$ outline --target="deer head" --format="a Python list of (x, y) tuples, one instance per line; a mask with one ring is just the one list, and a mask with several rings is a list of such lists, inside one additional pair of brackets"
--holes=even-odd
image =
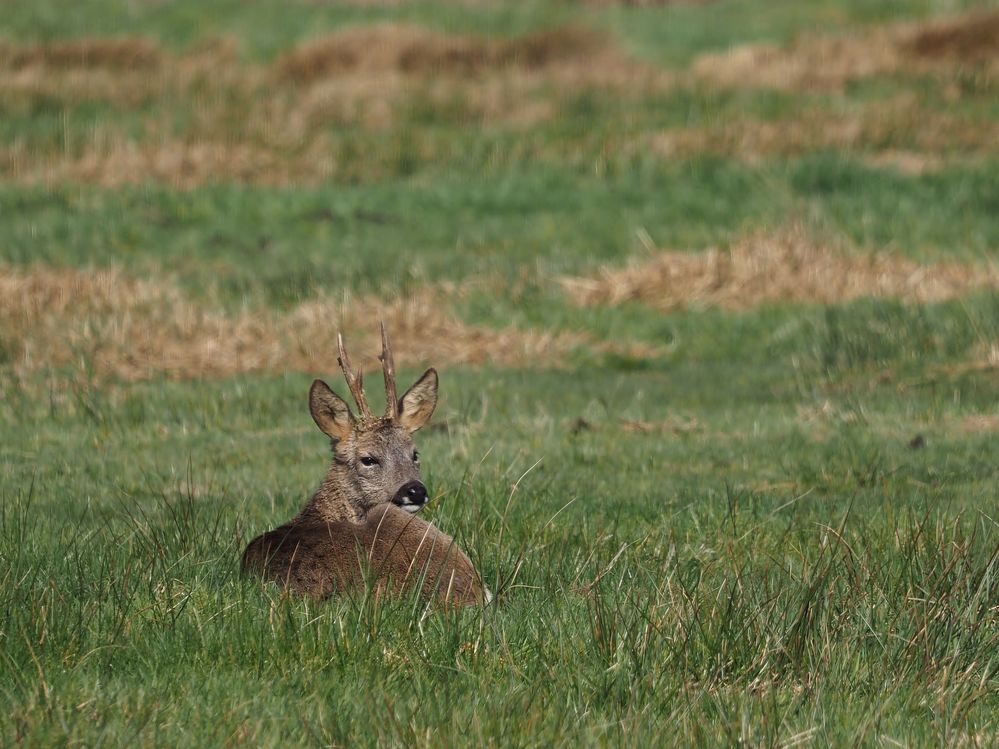
[(318, 426), (332, 441), (333, 459), (326, 480), (300, 514), (300, 518), (361, 521), (370, 509), (383, 503), (391, 502), (410, 512), (416, 512), (424, 506), (429, 496), (421, 478), (419, 456), (411, 435), (428, 422), (435, 408), (438, 394), (438, 377), (435, 368), (428, 369), (401, 397), (397, 399), (394, 363), (387, 333), (383, 323), (381, 329), (382, 347), (381, 359), (386, 393), (386, 408), (383, 416), (377, 417), (372, 414), (364, 393), (362, 375), (353, 369), (344, 346), (342, 334), (338, 333), (338, 361), (358, 410), (356, 417), (346, 401), (338, 396), (325, 382), (316, 379), (311, 385), (309, 401), (311, 415)]

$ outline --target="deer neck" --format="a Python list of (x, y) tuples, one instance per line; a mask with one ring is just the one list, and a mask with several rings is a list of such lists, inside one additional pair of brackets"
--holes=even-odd
[(366, 514), (359, 491), (345, 473), (346, 468), (334, 461), (319, 488), (294, 520), (297, 521), (346, 522), (359, 523), (364, 521)]

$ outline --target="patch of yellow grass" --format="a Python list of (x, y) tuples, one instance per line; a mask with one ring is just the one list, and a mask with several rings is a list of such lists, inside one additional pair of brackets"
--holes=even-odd
[(641, 346), (595, 341), (580, 333), (541, 330), (495, 329), (467, 325), (448, 310), (448, 302), (471, 287), (440, 285), (420, 287), (402, 296), (385, 299), (368, 296), (322, 297), (305, 301), (286, 311), (252, 310), (230, 313), (194, 302), (172, 284), (134, 279), (117, 270), (84, 271), (55, 269), (39, 265), (24, 269), (0, 266), (0, 335), (14, 355), (14, 369), (19, 372), (77, 365), (86, 370), (131, 380), (162, 376), (182, 378), (227, 376), (246, 372), (333, 371), (337, 366), (334, 341), (337, 328), (348, 333), (360, 367), (379, 367), (373, 356), (366, 361), (361, 352), (378, 351), (377, 322), (383, 319), (395, 338), (396, 356), (401, 364), (415, 363), (557, 367), (565, 355), (580, 347), (638, 355), (653, 353)]
[(0, 108), (28, 115), (42, 106), (72, 108), (85, 101), (101, 102), (121, 112), (138, 113), (126, 126), (111, 117), (99, 119), (91, 129), (68, 129), (65, 138), (36, 143), (29, 134), (0, 146), (0, 177), (33, 184), (73, 180), (110, 186), (157, 181), (185, 188), (206, 182), (234, 180), (264, 184), (311, 183), (331, 178), (377, 178), (379, 168), (391, 168), (397, 156), (391, 137), (372, 158), (341, 157), (335, 127), (358, 127), (366, 131), (391, 130), (417, 135), (405, 141), (420, 157), (431, 161), (443, 155), (419, 142), (421, 119), (429, 114), (467, 127), (530, 127), (558, 115), (562, 105), (583, 90), (608, 89), (631, 98), (670, 84), (670, 76), (625, 54), (606, 36), (576, 28), (555, 29), (507, 39), (441, 32), (405, 24), (379, 24), (349, 28), (299, 44), (269, 66), (242, 61), (231, 42), (222, 39), (181, 54), (169, 53), (142, 36), (0, 46)]
[(778, 155), (795, 155), (818, 149), (865, 152), (873, 164), (894, 166), (909, 172), (921, 172), (947, 164), (947, 156), (967, 157), (972, 155), (994, 153), (999, 142), (999, 122), (982, 120), (963, 113), (927, 109), (914, 96), (903, 94), (876, 103), (846, 109), (812, 108), (784, 118), (768, 121), (751, 118), (741, 118), (709, 123), (699, 127), (675, 128), (648, 135), (648, 149), (665, 157), (687, 156), (708, 152), (755, 160)]
[(719, 1), (717, 0), (581, 0), (581, 2), (587, 5), (599, 7), (663, 7), (679, 5), (706, 5)]
[(740, 46), (721, 53), (707, 53), (697, 58), (690, 69), (697, 79), (717, 85), (736, 88), (755, 87), (789, 90), (817, 90), (840, 89), (850, 80), (896, 69), (900, 63), (900, 55), (889, 34), (877, 33), (859, 38), (855, 35), (830, 37), (819, 36), (802, 39), (787, 47), (770, 44), (757, 44)]
[(959, 429), (963, 432), (969, 433), (992, 432), (999, 431), (999, 414), (973, 414), (961, 418), (959, 422)]
[(999, 10), (978, 10), (966, 15), (951, 19), (944, 19), (915, 28), (904, 41), (905, 51), (914, 56), (922, 58), (945, 58), (967, 62), (999, 60)]
[(626, 419), (620, 421), (620, 429), (626, 433), (643, 434), (685, 434), (704, 430), (703, 426), (694, 418), (687, 419), (676, 417), (661, 421), (653, 421)]
[(159, 45), (147, 38), (126, 36), (122, 37), (86, 37), (37, 43), (19, 44), (0, 42), (0, 67), (17, 70), (34, 67), (45, 67), (51, 69), (86, 69), (103, 68), (117, 70), (151, 69), (158, 66), (163, 56)]
[(866, 163), (872, 166), (882, 168), (889, 168), (901, 173), (914, 176), (938, 170), (948, 163), (938, 154), (899, 149), (890, 149), (869, 155), (865, 159)]
[(700, 80), (727, 87), (760, 87), (787, 90), (842, 90), (849, 81), (880, 74), (927, 74), (939, 71), (953, 71), (956, 65), (983, 63), (988, 74), (995, 74), (999, 60), (999, 11), (976, 11), (962, 16), (921, 23), (906, 23), (874, 27), (862, 32), (805, 35), (786, 46), (767, 44), (744, 45), (724, 52), (701, 55), (692, 65), (691, 71)]
[(999, 287), (999, 276), (994, 268), (951, 262), (923, 265), (906, 258), (886, 253), (862, 254), (846, 252), (812, 238), (799, 227), (790, 227), (774, 233), (756, 232), (736, 241), (729, 250), (714, 249), (704, 252), (661, 252), (623, 268), (604, 268), (590, 278), (561, 278), (562, 285), (574, 302), (585, 305), (615, 305), (634, 299), (665, 310), (702, 305), (744, 309), (770, 302), (837, 303), (864, 296), (895, 297), (925, 302), (957, 297), (979, 287)]
[(199, 140), (169, 139), (159, 142), (140, 142), (112, 134), (86, 148), (79, 155), (41, 160), (27, 158), (23, 149), (0, 151), (0, 164), (7, 162), (17, 178), (30, 183), (46, 183), (72, 181), (111, 187), (146, 182), (157, 182), (184, 189), (192, 188), (202, 184), (223, 181), (238, 181), (264, 185), (276, 185), (320, 180), (334, 170), (334, 159), (322, 138), (312, 143), (306, 152), (289, 154), (275, 148), (249, 142), (234, 142), (223, 140)]
[[(611, 36), (572, 26), (507, 38), (441, 32), (411, 24), (387, 23), (349, 27), (300, 43), (270, 64), (247, 63), (230, 40), (216, 40), (178, 55), (143, 37), (97, 37), (26, 44), (0, 43), (0, 109), (26, 117), (62, 107), (72, 114), (81, 102), (96, 101), (117, 112), (84, 126), (70, 118), (63, 139), (41, 130), (0, 144), (0, 179), (36, 184), (78, 181), (107, 186), (159, 181), (184, 189), (208, 182), (235, 181), (266, 185), (380, 178), (397, 172), (400, 159), (432, 164), (453, 158), (452, 145), (429, 120), (468, 129), (497, 127), (525, 130), (561, 116), (581, 95), (595, 91), (621, 99), (624, 110), (676, 85), (840, 90), (857, 78), (885, 73), (934, 76), (945, 99), (980, 98), (993, 88), (999, 65), (992, 28), (999, 25), (999, 11), (983, 11), (925, 23), (875, 27), (850, 34), (804, 36), (786, 46), (751, 45), (700, 57), (686, 72), (670, 73), (631, 57)], [(999, 124), (982, 115), (982, 107), (950, 108), (931, 105), (913, 93), (846, 106), (826, 103), (769, 122), (740, 114), (693, 127), (658, 130), (642, 118), (624, 120), (620, 132), (594, 131), (556, 140), (547, 135), (518, 139), (510, 158), (565, 160), (596, 153), (621, 161), (650, 151), (667, 159), (713, 152), (751, 160), (823, 149), (855, 151), (877, 163), (916, 173), (961, 160), (996, 154)], [(377, 132), (362, 160), (347, 134)], [(968, 69), (974, 71), (974, 87), (965, 86)]]
[(293, 81), (307, 81), (360, 70), (377, 71), (390, 70), (408, 74), (479, 75), (505, 68), (535, 70), (570, 65), (591, 73), (609, 64), (622, 65), (631, 73), (642, 69), (639, 63), (622, 56), (608, 38), (582, 28), (558, 28), (507, 39), (467, 34), (446, 34), (422, 27), (402, 24), (377, 24), (344, 30), (298, 45), (278, 60), (276, 69), (280, 75)]

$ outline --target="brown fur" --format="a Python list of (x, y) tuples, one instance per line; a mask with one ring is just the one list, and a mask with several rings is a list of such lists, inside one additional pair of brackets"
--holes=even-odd
[(426, 521), (391, 504), (385, 504), (369, 512), (363, 523), (337, 522), (291, 522), (256, 538), (247, 546), (242, 559), (243, 573), (255, 573), (295, 593), (324, 598), (333, 594), (360, 590), (369, 580), (377, 595), (387, 590), (399, 591), (418, 585), (426, 598), (436, 597), (447, 605), (474, 605), (483, 603), (487, 597), (472, 563), (451, 538)]
[(309, 409), (316, 424), (332, 440), (333, 460), (323, 483), (293, 520), (252, 540), (244, 552), (241, 565), (243, 573), (255, 573), (296, 593), (320, 597), (362, 588), (367, 580), (372, 580), (376, 591), (400, 590), (419, 582), (423, 594), (449, 605), (470, 605), (487, 602), (492, 596), (484, 589), (472, 564), (451, 538), (411, 512), (421, 508), (428, 497), (419, 473), (419, 459), (410, 435), (429, 421), (437, 401), (438, 376), (434, 369), (427, 370), (397, 401), (391, 349), (383, 327), (383, 362), (387, 400), (386, 414), (379, 418), (372, 415), (362, 388), (360, 375), (353, 370), (339, 336), (339, 361), (360, 413), (356, 418), (345, 401), (318, 379), (310, 388)]

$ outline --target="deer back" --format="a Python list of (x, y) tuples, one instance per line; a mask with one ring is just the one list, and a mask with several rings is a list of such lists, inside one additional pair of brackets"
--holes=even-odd
[(363, 590), (366, 584), (373, 584), (376, 595), (388, 590), (399, 591), (419, 586), (424, 597), (433, 598), (446, 605), (457, 606), (483, 604), (489, 598), (471, 562), (450, 537), (426, 521), (392, 504), (384, 504), (370, 511), (362, 523), (338, 522), (292, 522), (259, 536), (249, 544), (242, 557), (242, 571), (254, 573), (294, 592), (320, 598)]

